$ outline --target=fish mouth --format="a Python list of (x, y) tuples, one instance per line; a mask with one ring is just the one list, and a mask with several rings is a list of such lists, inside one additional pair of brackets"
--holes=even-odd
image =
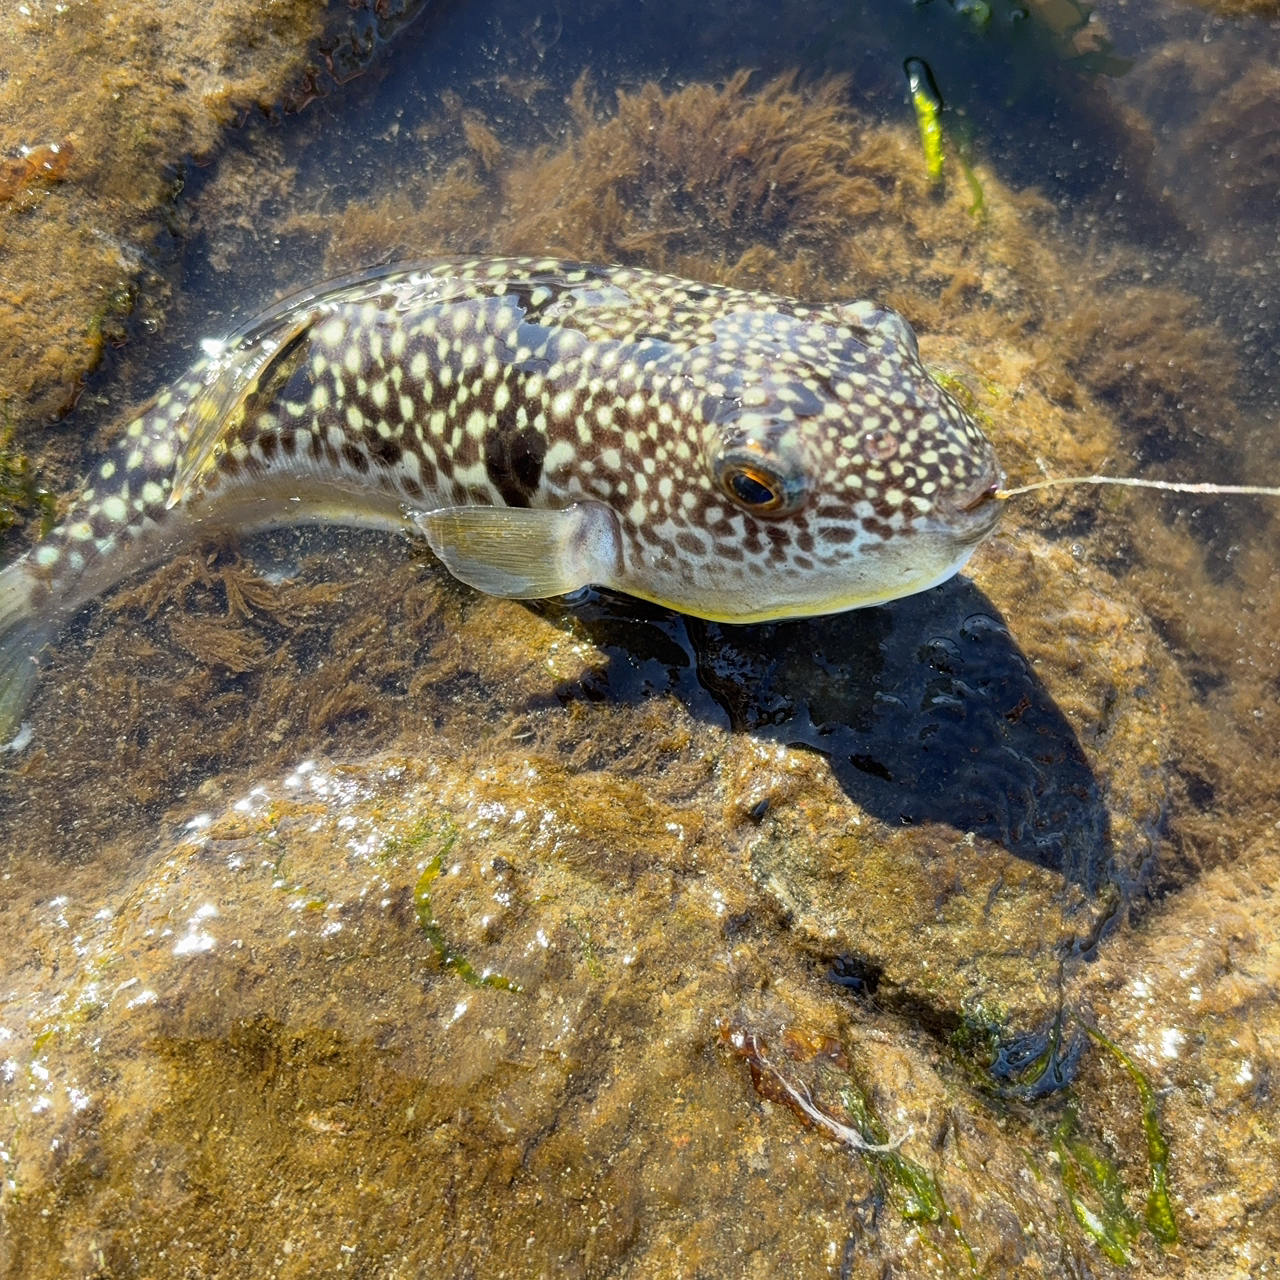
[(989, 535), (999, 522), (1004, 504), (997, 498), (1005, 479), (1003, 471), (992, 457), (979, 475), (970, 485), (951, 494), (947, 501), (965, 541), (979, 542)]

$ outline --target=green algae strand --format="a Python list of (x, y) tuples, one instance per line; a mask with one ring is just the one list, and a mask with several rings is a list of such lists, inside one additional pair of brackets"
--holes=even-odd
[(944, 157), (943, 134), (941, 115), (943, 104), (929, 67), (923, 60), (909, 57), (904, 64), (911, 100), (915, 113), (930, 183), (936, 186), (943, 182)]
[(419, 925), (437, 951), (445, 967), (452, 970), (469, 985), (476, 987), (489, 987), (516, 993), (524, 990), (519, 984), (501, 974), (487, 970), (477, 971), (467, 959), (449, 943), (441, 926), (435, 919), (431, 902), (431, 888), (441, 871), (444, 857), (453, 847), (457, 838), (457, 831), (450, 829), (447, 834), (444, 847), (428, 861), (415, 886), (413, 897)]
[(1111, 1052), (1124, 1068), (1134, 1083), (1142, 1107), (1142, 1123), (1148, 1151), (1149, 1186), (1144, 1218), (1147, 1228), (1155, 1238), (1165, 1245), (1175, 1243), (1179, 1237), (1168, 1186), (1169, 1143), (1161, 1128), (1158, 1101), (1149, 1081), (1126, 1052), (1095, 1028), (1085, 1027), (1089, 1035)]
[[(1124, 1182), (1115, 1163), (1097, 1152), (1079, 1132), (1077, 1113), (1069, 1106), (1054, 1135), (1054, 1150), (1058, 1157), (1061, 1176), (1071, 1210), (1079, 1226), (1108, 1259), (1118, 1265), (1130, 1265), (1132, 1260), (1130, 1249), (1139, 1232), (1138, 1224), (1126, 1206)], [(1096, 1210), (1085, 1200), (1085, 1184), (1092, 1188), (1101, 1204)]]

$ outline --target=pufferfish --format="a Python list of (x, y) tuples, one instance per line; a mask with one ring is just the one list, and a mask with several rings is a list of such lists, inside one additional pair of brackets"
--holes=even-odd
[(595, 584), (717, 622), (749, 623), (849, 610), (923, 591), (954, 575), (999, 522), (1001, 471), (988, 438), (922, 365), (913, 331), (896, 312), (869, 303), (815, 304), (638, 270), (534, 258), (446, 259), (349, 277), (286, 299), (223, 341), (205, 341), (203, 358), (129, 420), (50, 535), (0, 574), (0, 732), (12, 731), (33, 688), (40, 651), (69, 614), (125, 577), (213, 533), (329, 521), (420, 533), (452, 574), (484, 592), (512, 598), (546, 598)]

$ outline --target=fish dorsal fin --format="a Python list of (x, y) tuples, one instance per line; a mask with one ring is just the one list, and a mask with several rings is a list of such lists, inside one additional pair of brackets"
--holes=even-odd
[(598, 503), (582, 503), (560, 510), (505, 507), (461, 506), (411, 514), (434, 552), (456, 578), (488, 594), (516, 599), (533, 599), (565, 594), (587, 585), (610, 585), (617, 577), (619, 538), (612, 513)]
[(172, 508), (197, 486), (226, 450), (230, 431), (239, 424), (245, 402), (254, 394), (271, 365), (309, 332), (319, 313), (309, 310), (273, 330), (242, 340), (211, 356), (203, 374), (204, 386), (190, 401), (178, 427), (185, 430), (185, 441), (179, 457), (167, 506)]

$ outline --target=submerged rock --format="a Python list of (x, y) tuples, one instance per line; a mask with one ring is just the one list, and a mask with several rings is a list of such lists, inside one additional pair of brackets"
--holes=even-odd
[[(6, 1139), (6, 1274), (129, 1270), (142, 1257), (161, 1275), (187, 1269), (224, 1274), (502, 1270), (518, 1257), (524, 1274), (667, 1274), (693, 1264), (719, 1275), (754, 1257), (763, 1274), (921, 1270), (937, 1257), (993, 1275), (1099, 1266), (1086, 1236), (1065, 1228), (1057, 1118), (1072, 1116), (1071, 1150), (1111, 1159), (1136, 1204), (1148, 1175), (1138, 1091), (1106, 1053), (1087, 1057), (1067, 1113), (1000, 1100), (978, 1084), (976, 1059), (840, 990), (775, 912), (776, 891), (758, 887), (759, 843), (724, 830), (706, 801), (740, 812), (743, 781), (767, 768), (811, 805), (813, 757), (725, 743), (668, 706), (671, 758), (640, 787), (596, 770), (574, 773), (510, 741), (342, 766), (320, 758), (262, 784), (148, 852), (110, 902), (65, 895), (35, 910), (30, 938), (40, 957), (9, 973), (7, 1104), (18, 1123)], [(1202, 1274), (1259, 1230), (1258, 1197), (1222, 1199), (1246, 1166), (1264, 1184), (1266, 1156), (1251, 1133), (1275, 1027), (1265, 921), (1233, 917), (1224, 903), (1248, 883), (1219, 874), (1205, 903), (1173, 911), (1189, 941), (1176, 953), (1152, 936), (1097, 966), (1084, 993), (1160, 1092), (1156, 1123), (1170, 1146), (1174, 1212), (1188, 1252), (1164, 1256), (1139, 1229), (1120, 1239), (1157, 1274)], [(857, 1151), (756, 1097), (749, 1074), (717, 1045), (724, 1027), (776, 1042), (768, 1069), (819, 1108), (894, 1144), (892, 1161)], [(965, 846), (973, 879), (1002, 854)], [(1198, 1155), (1206, 1120), (1218, 1134), (1213, 1162)], [(1247, 874), (1270, 875), (1265, 856)]]
[[(355, 768), (318, 761), (252, 789), (219, 817), (198, 816), (178, 842), (154, 849), (109, 911), (63, 900), (37, 914), (37, 938), (66, 959), (59, 999), (10, 1000), (7, 1019), (28, 1015), (8, 1050), (21, 1065), (5, 1089), (23, 1123), (8, 1143), (7, 1273), (42, 1275), (47, 1264), (125, 1272), (139, 1256), (220, 1273), (501, 1269), (517, 1257), (525, 1274), (604, 1274), (625, 1263), (642, 1275), (758, 1255), (764, 1269), (819, 1275), (844, 1255), (914, 1269), (961, 1234), (984, 1260), (1008, 1255), (1007, 1217), (1030, 1224), (1015, 1252), (1029, 1266), (1045, 1247), (1057, 1256), (1057, 1188), (1018, 1147), (1033, 1135), (1006, 1134), (981, 1099), (965, 1093), (935, 1042), (891, 1030), (869, 1010), (853, 1023), (838, 989), (789, 945), (728, 843), (680, 793), (700, 755), (695, 733), (650, 800), (605, 774), (574, 775), (509, 745), (422, 761), (385, 759)], [(876, 1170), (801, 1130), (785, 1111), (760, 1112), (747, 1079), (715, 1046), (727, 1018), (770, 1031), (792, 1024), (846, 1036), (856, 1066), (848, 1068), (908, 1158), (935, 1178), (962, 1231), (937, 1215), (920, 1224), (890, 1211), (875, 1224), (845, 1207), (873, 1190)], [(465, 983), (439, 944), (477, 973), (504, 976), (518, 991)], [(438, 938), (422, 929), (425, 891)]]

